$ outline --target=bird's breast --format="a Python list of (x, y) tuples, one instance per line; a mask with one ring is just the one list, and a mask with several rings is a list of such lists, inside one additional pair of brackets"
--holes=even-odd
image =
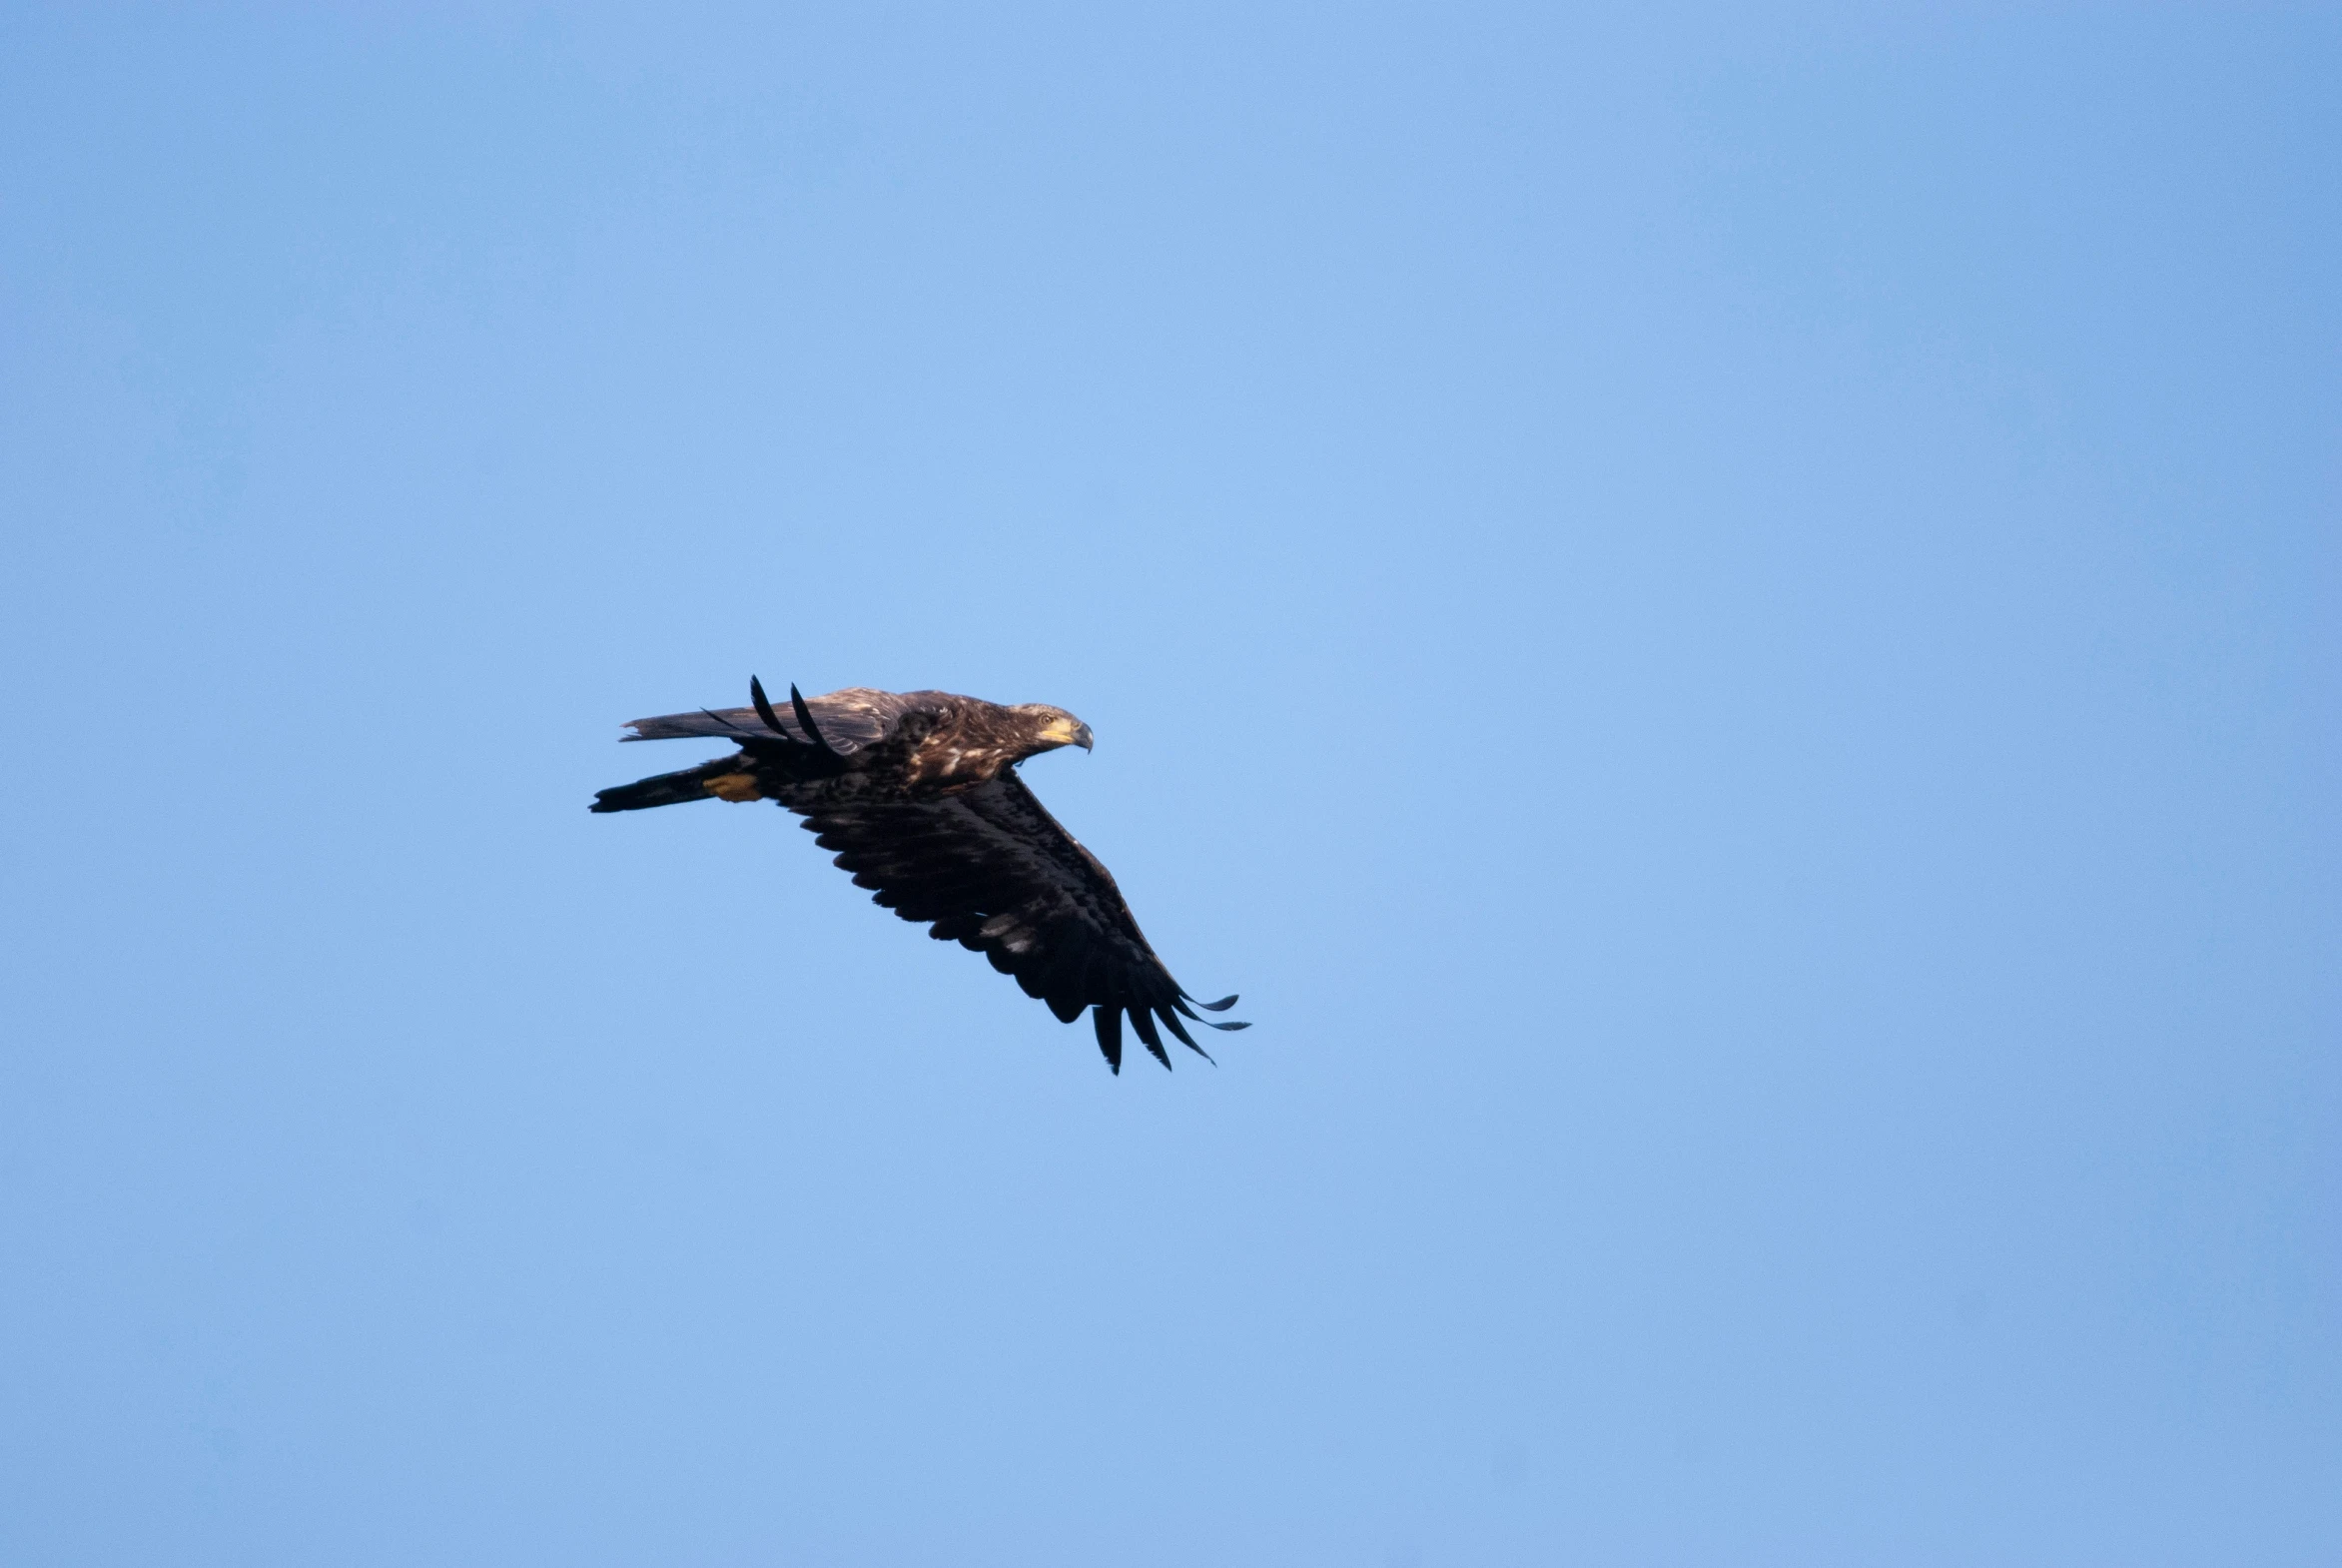
[(938, 737), (914, 751), (906, 781), (915, 786), (934, 786), (980, 782), (995, 777), (1010, 758), (1001, 748), (968, 745)]

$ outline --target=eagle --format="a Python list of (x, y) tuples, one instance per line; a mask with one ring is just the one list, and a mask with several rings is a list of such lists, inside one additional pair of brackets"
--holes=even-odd
[(1100, 1049), (1114, 1074), (1121, 1072), (1124, 1014), (1143, 1045), (1168, 1070), (1171, 1064), (1156, 1024), (1208, 1061), (1181, 1019), (1228, 1032), (1249, 1026), (1200, 1016), (1227, 1010), (1238, 998), (1199, 1003), (1180, 987), (1148, 943), (1107, 868), (1057, 821), (1019, 777), (1018, 766), (1031, 756), (1070, 745), (1092, 748), (1091, 728), (1063, 709), (1043, 704), (1005, 705), (940, 691), (891, 692), (851, 687), (808, 699), (792, 684), (784, 717), (752, 675), (749, 707), (633, 719), (623, 741), (713, 737), (739, 748), (727, 757), (598, 792), (590, 811), (607, 814), (710, 799), (739, 803), (770, 799), (793, 813), (877, 904), (979, 953), (1069, 1025), (1091, 1010)]

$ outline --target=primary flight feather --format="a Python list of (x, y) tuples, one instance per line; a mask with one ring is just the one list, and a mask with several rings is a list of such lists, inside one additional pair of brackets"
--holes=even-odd
[(1148, 944), (1108, 870), (1052, 817), (1017, 775), (1018, 764), (1043, 751), (1093, 743), (1090, 728), (1062, 709), (1040, 704), (1006, 706), (939, 691), (892, 693), (854, 687), (807, 699), (791, 686), (789, 714), (781, 714), (752, 677), (752, 707), (635, 719), (625, 740), (716, 737), (739, 747), (729, 757), (597, 792), (592, 812), (619, 812), (714, 798), (734, 802), (772, 800), (805, 819), (802, 824), (882, 907), (976, 951), (1069, 1024), (1091, 1009), (1099, 1045), (1111, 1069), (1120, 1074), (1123, 1016), (1158, 1062), (1171, 1066), (1156, 1023), (1202, 1056), (1181, 1019), (1232, 1031), (1247, 1025), (1203, 1019), (1196, 1010), (1223, 1012), (1236, 998), (1198, 1004), (1179, 987)]

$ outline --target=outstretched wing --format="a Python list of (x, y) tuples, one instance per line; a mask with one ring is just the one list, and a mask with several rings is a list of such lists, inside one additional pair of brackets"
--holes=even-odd
[[(894, 693), (862, 688), (850, 688), (803, 699), (824, 739), (842, 755), (882, 742), (904, 714), (933, 693)], [(620, 738), (626, 741), (700, 737), (738, 741), (741, 736), (765, 737), (771, 733), (755, 708), (749, 707), (657, 716), (629, 721), (626, 727), (634, 732)], [(785, 737), (801, 740), (791, 707), (783, 705), (775, 715)]]
[(1219, 1012), (1236, 999), (1194, 1005), (1149, 946), (1107, 869), (1062, 827), (1012, 771), (988, 782), (926, 800), (824, 803), (805, 808), (806, 826), (858, 884), (905, 920), (929, 925), (936, 940), (955, 940), (980, 953), (1068, 1024), (1092, 1007), (1101, 1050), (1119, 1074), (1124, 1013), (1148, 1050), (1169, 1068), (1157, 1021), (1201, 1055), (1180, 1017), (1227, 1030), (1246, 1026), (1200, 1019), (1193, 1007)]

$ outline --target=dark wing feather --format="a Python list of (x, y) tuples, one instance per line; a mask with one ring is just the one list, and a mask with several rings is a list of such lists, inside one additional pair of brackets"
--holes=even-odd
[[(899, 694), (860, 688), (850, 688), (802, 700), (823, 737), (839, 754), (848, 754), (884, 740), (900, 718), (930, 693)], [(629, 721), (626, 741), (698, 737), (733, 740), (770, 734), (765, 721), (753, 706), (658, 716)], [(784, 735), (793, 740), (806, 740), (791, 708), (782, 708), (776, 714)]]
[[(800, 808), (820, 844), (880, 903), (906, 920), (931, 925), (931, 935), (977, 950), (1068, 1023), (1096, 1006), (1101, 1049), (1119, 1072), (1121, 1011), (1127, 1010), (1144, 1046), (1169, 1066), (1153, 1016), (1171, 1017), (1186, 996), (1149, 945), (1106, 868), (1063, 828), (1013, 772), (962, 790), (918, 800), (810, 802)], [(817, 721), (827, 733), (831, 717), (816, 708)]]

